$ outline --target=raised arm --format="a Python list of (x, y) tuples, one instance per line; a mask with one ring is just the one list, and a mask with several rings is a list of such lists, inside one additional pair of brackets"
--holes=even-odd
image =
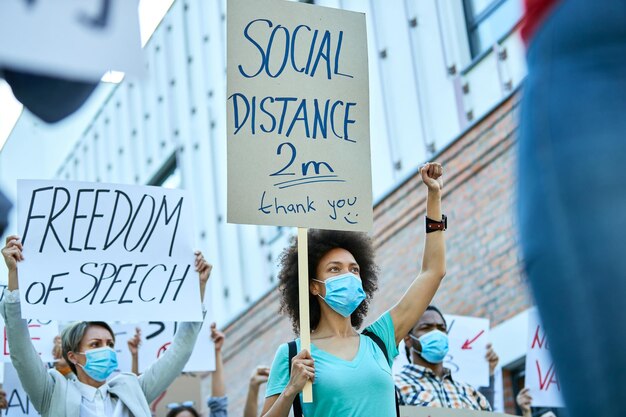
[(516, 403), (520, 408), (522, 412), (522, 417), (532, 417), (531, 405), (532, 403), (532, 398), (529, 392), (529, 389), (525, 387), (518, 394), (516, 398)]
[[(140, 384), (149, 404), (154, 400), (179, 376), (187, 362), (192, 352), (203, 322), (183, 322), (180, 325), (172, 343), (165, 353), (141, 375), (139, 377)], [(212, 267), (204, 258), (200, 252), (196, 252), (195, 268), (199, 275), (200, 289), (200, 294), (202, 300), (203, 298), (205, 289)]]
[[(445, 243), (443, 231), (436, 231), (426, 234), (421, 271), (400, 300), (390, 311), (394, 326), (396, 343), (400, 342), (417, 322), (422, 315), (434, 296), (446, 271), (445, 256)], [(442, 181), (443, 167), (437, 163), (429, 163), (422, 167), (420, 171), (422, 179), (428, 190), (426, 215), (430, 220), (442, 221), (441, 196), (443, 185)]]
[(215, 358), (216, 368), (212, 376), (211, 386), (212, 388), (211, 397), (223, 397), (226, 395), (225, 388), (223, 370), (222, 346), (223, 346), (225, 339), (225, 335), (217, 329), (216, 323), (211, 323), (211, 337), (214, 343), (215, 349)]
[[(37, 411), (41, 414), (45, 414), (49, 408), (54, 386), (54, 379), (47, 371), (47, 367), (41, 360), (32, 343), (28, 327), (27, 321), (21, 318), (21, 308), (19, 300), (6, 294), (0, 306), (0, 312), (4, 318), (6, 333), (10, 351), (11, 361), (16, 370), (23, 387)], [(22, 245), (18, 237), (13, 235), (6, 238), (6, 245), (1, 251), (9, 271), (7, 291), (14, 291), (19, 289), (18, 280), (17, 263), (25, 259), (22, 254)]]
[(211, 380), (211, 396), (208, 398), (207, 403), (210, 411), (209, 415), (212, 417), (227, 417), (228, 413), (228, 402), (226, 394), (224, 379), (224, 367), (222, 355), (222, 349), (225, 339), (225, 334), (217, 329), (216, 323), (211, 323), (211, 338), (214, 343), (215, 353), (215, 370), (212, 375)]
[(139, 363), (138, 354), (139, 348), (141, 344), (141, 329), (138, 327), (135, 328), (135, 333), (133, 337), (127, 341), (129, 351), (131, 355), (131, 372), (138, 376), (140, 375), (139, 368)]
[(270, 369), (264, 366), (258, 366), (255, 370), (250, 379), (248, 391), (244, 411), (244, 417), (257, 417), (258, 413), (258, 399), (259, 389), (261, 385), (267, 382)]
[(495, 352), (491, 343), (487, 343), (486, 347), (487, 351), (485, 357), (488, 362), (489, 368), (489, 385), (486, 387), (479, 387), (478, 392), (482, 394), (490, 405), (492, 410), (494, 408), (495, 388), (495, 370), (499, 361), (499, 358), (496, 352)]

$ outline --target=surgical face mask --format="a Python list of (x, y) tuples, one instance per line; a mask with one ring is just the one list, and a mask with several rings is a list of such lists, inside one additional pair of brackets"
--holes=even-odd
[(366, 295), (363, 289), (361, 280), (355, 275), (350, 272), (327, 279), (325, 282), (315, 279), (312, 280), (325, 284), (326, 290), (325, 298), (318, 294), (326, 303), (330, 307), (339, 314), (345, 317), (349, 317), (359, 306), (366, 297)]
[(449, 350), (447, 334), (438, 330), (433, 330), (423, 335), (418, 338), (411, 334), (409, 334), (411, 338), (419, 342), (421, 346), (421, 352), (413, 348), (410, 348), (418, 353), (427, 362), (435, 364), (442, 363), (446, 356)]
[(77, 352), (86, 356), (86, 361), (85, 365), (77, 364), (79, 366), (83, 369), (88, 376), (95, 380), (100, 382), (104, 381), (117, 369), (118, 365), (116, 353), (111, 347), (103, 347), (101, 348), (91, 349), (84, 352)]

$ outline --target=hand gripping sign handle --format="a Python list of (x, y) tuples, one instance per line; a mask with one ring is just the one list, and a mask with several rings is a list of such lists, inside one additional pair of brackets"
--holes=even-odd
[[(311, 352), (310, 330), (309, 311), (309, 287), (308, 264), (308, 242), (307, 235), (308, 229), (304, 228), (298, 228), (298, 254), (299, 288), (299, 306), (300, 328), (301, 349), (306, 349)], [(313, 402), (312, 393), (312, 384), (309, 380), (305, 385), (302, 392), (304, 404)]]

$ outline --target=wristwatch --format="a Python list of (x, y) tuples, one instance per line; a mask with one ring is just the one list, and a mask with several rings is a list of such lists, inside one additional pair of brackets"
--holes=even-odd
[(442, 214), (442, 220), (440, 221), (436, 221), (431, 219), (426, 216), (425, 217), (426, 233), (429, 233), (437, 231), (445, 231), (447, 228), (447, 216), (444, 214)]

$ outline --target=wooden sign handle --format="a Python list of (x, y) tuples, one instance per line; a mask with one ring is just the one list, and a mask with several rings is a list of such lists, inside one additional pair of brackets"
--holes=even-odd
[[(299, 307), (300, 329), (301, 349), (306, 349), (311, 353), (310, 325), (309, 316), (309, 291), (308, 256), (308, 249), (307, 228), (298, 228), (298, 254), (299, 288)], [(308, 381), (302, 391), (304, 404), (313, 402), (312, 393), (312, 382)]]

